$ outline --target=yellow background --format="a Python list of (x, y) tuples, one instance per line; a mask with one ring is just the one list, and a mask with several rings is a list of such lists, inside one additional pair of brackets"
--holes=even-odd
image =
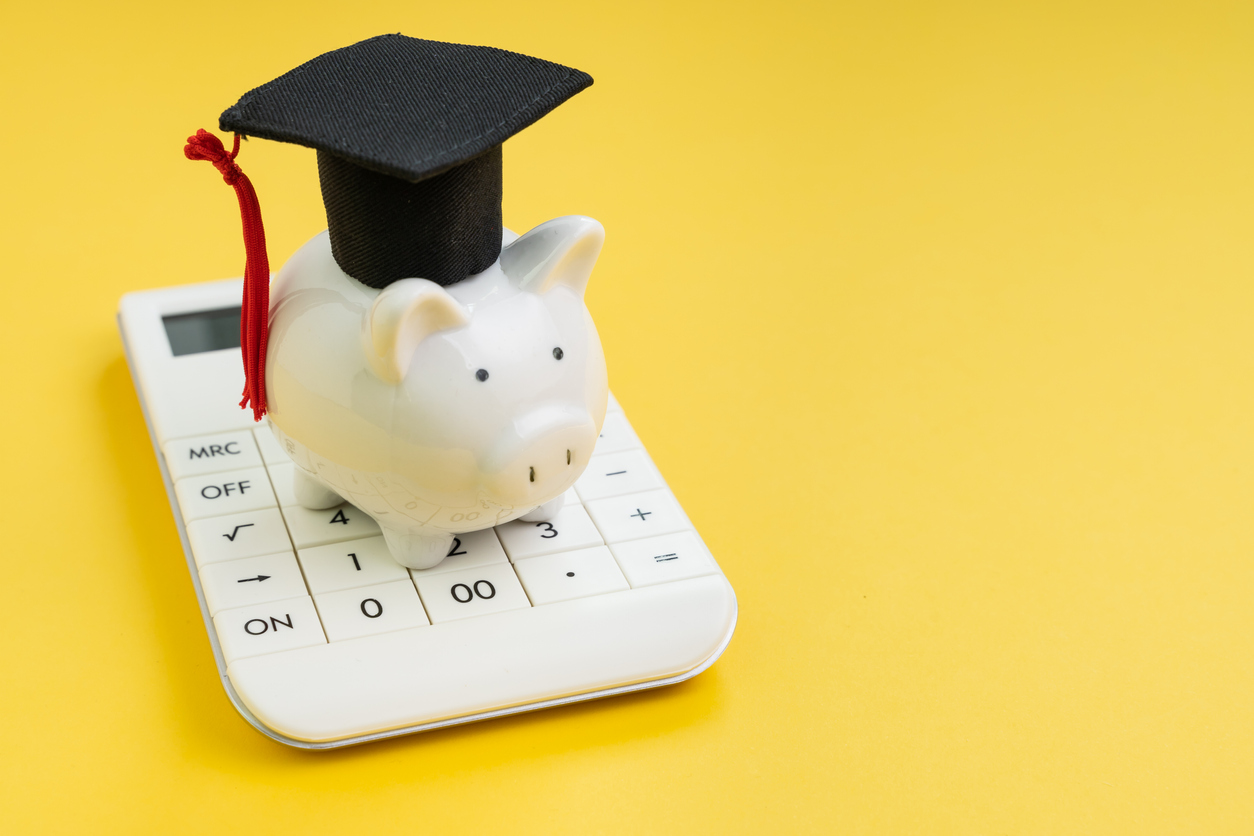
[[(464, 2), (114, 5), (10, 0), (0, 11), (0, 255), (3, 265), (3, 556), (0, 565), (0, 830), (17, 833), (841, 832), (845, 833), (1254, 833), (1254, 352), (1254, 108), (1254, 21), (1249, 3), (655, 3)], [(684, 686), (327, 753), (296, 752), (263, 738), (234, 713), (221, 689), (112, 318), (123, 291), (239, 275), (243, 259), (235, 197), (207, 165), (182, 159), (182, 141), (249, 89), (324, 51), (387, 31), (509, 48), (589, 70), (597, 84), (506, 145), (506, 222), (519, 231), (561, 213), (595, 215), (610, 235), (587, 297), (607, 350), (613, 390), (738, 591), (741, 622), (725, 656)], [(324, 225), (311, 150), (254, 140), (240, 158), (259, 191), (275, 265)]]

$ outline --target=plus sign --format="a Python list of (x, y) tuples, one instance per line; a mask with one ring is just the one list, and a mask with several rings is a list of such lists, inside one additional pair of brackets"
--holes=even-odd
[(643, 521), (645, 521), (645, 517), (654, 512), (644, 512), (637, 508), (637, 512), (629, 516), (635, 517), (639, 517)]

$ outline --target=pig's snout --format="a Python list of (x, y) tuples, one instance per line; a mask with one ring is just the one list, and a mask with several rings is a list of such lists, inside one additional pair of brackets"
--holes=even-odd
[(540, 504), (568, 489), (582, 472), (592, 453), (597, 437), (596, 426), (589, 415), (568, 408), (550, 407), (531, 412), (514, 420), (499, 436), (482, 462), (486, 486), (502, 503), (517, 507)]

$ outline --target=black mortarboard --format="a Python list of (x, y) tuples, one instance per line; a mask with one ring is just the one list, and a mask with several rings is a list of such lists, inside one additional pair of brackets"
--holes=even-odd
[(405, 277), (426, 278), (447, 286), (490, 267), (501, 253), (502, 143), (593, 82), (582, 71), (505, 50), (416, 39), (397, 34), (377, 37), (322, 55), (249, 92), (219, 117), (222, 131), (315, 147), (333, 255), (346, 274), (377, 289)]

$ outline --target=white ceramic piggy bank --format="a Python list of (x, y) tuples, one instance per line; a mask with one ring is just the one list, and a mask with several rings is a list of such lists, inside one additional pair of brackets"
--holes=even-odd
[(296, 463), (296, 497), (304, 507), (328, 508), (346, 499), (378, 521), (395, 560), (414, 569), (435, 566), (449, 553), (453, 535), (490, 527), (516, 518), (547, 519), (561, 508), (562, 497), (587, 466), (604, 419), (608, 393), (605, 361), (597, 333), (582, 298), (605, 235), (601, 225), (588, 217), (568, 216), (544, 223), (519, 238), (506, 230), (501, 256), (491, 268), (446, 288), (421, 278), (402, 279), (378, 291), (351, 278), (335, 263), (326, 231), (313, 238), (286, 263), (272, 285), (266, 380), (269, 414), (276, 437)]

